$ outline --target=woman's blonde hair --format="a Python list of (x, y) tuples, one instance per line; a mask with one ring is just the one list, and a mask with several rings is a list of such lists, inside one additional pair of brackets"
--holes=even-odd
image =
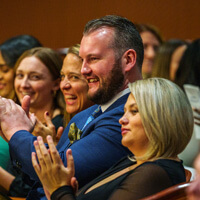
[(149, 146), (148, 150), (145, 155), (141, 158), (135, 158), (138, 159), (147, 160), (151, 159), (164, 158), (173, 158), (183, 151), (190, 139), (192, 135), (194, 122), (193, 119), (193, 114), (191, 106), (187, 98), (181, 89), (176, 85), (170, 81), (162, 78), (150, 78), (145, 80), (140, 80), (130, 84), (129, 85), (132, 94), (133, 94), (138, 107), (144, 129), (149, 141)]
[(79, 57), (79, 54), (80, 44), (76, 44), (72, 46), (68, 49), (68, 50), (67, 54), (70, 53), (74, 54)]

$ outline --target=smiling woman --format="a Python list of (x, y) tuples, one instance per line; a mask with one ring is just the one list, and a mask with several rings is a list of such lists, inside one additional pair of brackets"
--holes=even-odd
[[(48, 110), (49, 116), (54, 119), (52, 121), (56, 128), (57, 129), (61, 121), (60, 116), (64, 111), (64, 109), (60, 103), (60, 96), (61, 92), (59, 89), (59, 84), (64, 96), (66, 104), (65, 120), (66, 125), (73, 115), (87, 108), (94, 104), (87, 97), (88, 86), (87, 82), (81, 74), (82, 61), (79, 56), (79, 49), (80, 45), (75, 45), (70, 48), (62, 66), (62, 61), (60, 57), (52, 50), (48, 48), (34, 48), (25, 52), (18, 60), (15, 66), (14, 70), (16, 74), (15, 79), (15, 88), (17, 96), (21, 104), (23, 98), (27, 95), (30, 96), (30, 111), (34, 113), (40, 122), (44, 122), (44, 112)], [(12, 177), (12, 181), (6, 189), (9, 190), (9, 188), (16, 190), (21, 190), (20, 185), (22, 184), (22, 180), (18, 180), (18, 176), (17, 178)], [(44, 128), (41, 123), (38, 122), (32, 134), (37, 135), (38, 133), (41, 134), (41, 126)], [(11, 176), (8, 173), (4, 172), (5, 177)], [(13, 192), (9, 194), (13, 197)], [(55, 124), (56, 120), (59, 124)], [(40, 127), (37, 128), (39, 123)], [(45, 128), (43, 132), (45, 132)], [(5, 183), (3, 186), (5, 187)]]
[(60, 88), (64, 96), (64, 97), (66, 104), (66, 110), (69, 115), (65, 115), (65, 120), (66, 126), (72, 117), (72, 116), (94, 104), (93, 102), (88, 99), (87, 95), (88, 89), (88, 85), (87, 81), (83, 76), (81, 73), (82, 61), (80, 57), (79, 56), (79, 52), (80, 46), (81, 45), (77, 44), (71, 47), (70, 47), (66, 56), (60, 73), (61, 79)]
[[(51, 134), (51, 128), (49, 133), (49, 129), (48, 123), (51, 123), (51, 119), (56, 131), (60, 126), (63, 126), (63, 122), (64, 102), (62, 94), (59, 88), (60, 80), (60, 72), (62, 65), (62, 59), (56, 52), (49, 48), (39, 47), (35, 48), (31, 49), (24, 52), (17, 61), (14, 68), (12, 71), (16, 74), (14, 82), (15, 91), (19, 102), (22, 103), (24, 96), (28, 95), (30, 98), (30, 112), (35, 114), (37, 118), (37, 122), (32, 133), (34, 135), (41, 135), (44, 137), (49, 134)], [(25, 197), (29, 191), (30, 187), (24, 183), (21, 172), (20, 175), (14, 171), (14, 176), (2, 169), (0, 169), (0, 184), (7, 192), (8, 190), (10, 196), (16, 196)], [(47, 117), (49, 121), (45, 121)]]
[[(16, 101), (16, 96), (14, 90), (14, 66), (17, 60), (21, 55), (23, 52), (34, 47), (40, 47), (41, 45), (39, 41), (34, 37), (29, 35), (18, 35), (7, 40), (0, 44), (0, 96), (6, 98)], [(1, 172), (5, 169), (6, 170), (10, 170), (10, 162), (9, 147), (7, 143), (0, 136), (0, 177), (2, 178), (3, 177)], [(7, 181), (0, 179), (0, 185), (5, 183)], [(13, 174), (13, 170), (11, 170), (12, 172)]]
[(30, 112), (34, 113), (37, 118), (40, 122), (45, 123), (44, 113), (48, 110), (48, 114), (53, 120), (53, 124), (56, 117), (57, 119), (55, 124), (56, 130), (60, 126), (62, 126), (62, 117), (64, 106), (62, 102), (62, 97), (61, 93), (59, 89), (60, 79), (60, 70), (62, 66), (62, 60), (60, 56), (56, 52), (49, 48), (40, 47), (38, 48), (34, 48), (25, 52), (18, 60), (15, 66), (14, 70), (16, 74), (14, 84), (15, 89), (18, 99), (21, 104), (25, 95), (30, 96)]
[(0, 86), (0, 96), (7, 98), (11, 98), (12, 100), (14, 93), (10, 91), (13, 91), (13, 85), (14, 73), (13, 69), (6, 65), (6, 64), (2, 56), (1, 51), (0, 53), (0, 81), (1, 79)]

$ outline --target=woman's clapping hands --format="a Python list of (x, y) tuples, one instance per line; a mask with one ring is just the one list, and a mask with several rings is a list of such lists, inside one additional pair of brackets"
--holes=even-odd
[[(74, 190), (77, 190), (77, 182), (75, 177), (74, 176), (75, 172), (73, 156), (72, 157), (72, 152), (69, 148), (66, 153), (67, 159), (67, 167), (65, 167), (54, 144), (51, 136), (47, 136), (47, 142), (49, 146), (49, 151), (44, 144), (42, 137), (38, 136), (37, 140), (35, 141), (34, 142), (36, 153), (34, 151), (32, 154), (32, 160), (33, 166), (40, 180), (44, 187), (46, 194), (48, 193), (51, 195), (54, 191), (60, 187), (65, 186), (65, 185), (72, 186)], [(36, 155), (37, 153), (37, 157), (36, 159)], [(38, 157), (38, 162), (37, 160)]]

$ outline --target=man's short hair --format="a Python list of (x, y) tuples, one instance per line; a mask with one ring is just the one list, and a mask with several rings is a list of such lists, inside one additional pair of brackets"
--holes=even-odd
[(134, 24), (129, 20), (126, 18), (120, 16), (112, 15), (108, 15), (101, 18), (92, 20), (87, 23), (84, 30), (83, 35), (87, 35), (94, 31), (103, 27), (109, 27), (113, 28), (115, 32), (114, 41), (112, 45), (113, 48), (115, 52), (115, 54), (117, 58), (121, 58), (125, 51), (129, 49), (133, 49), (136, 51), (137, 57), (137, 65), (140, 70), (141, 70), (143, 59), (144, 53), (142, 40), (139, 33), (136, 29)]

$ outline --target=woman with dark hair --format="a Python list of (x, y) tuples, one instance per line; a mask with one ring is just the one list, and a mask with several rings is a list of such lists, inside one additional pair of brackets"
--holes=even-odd
[[(185, 51), (180, 61), (177, 72), (176, 73), (175, 80), (174, 82), (178, 85), (184, 90), (185, 90), (184, 85), (188, 84), (192, 86), (196, 86), (200, 92), (200, 39), (196, 39), (198, 40), (195, 40), (191, 43), (189, 45)], [(200, 144), (199, 135), (200, 115), (200, 107), (193, 107), (195, 121), (194, 132), (192, 138), (190, 142), (184, 151), (180, 155), (184, 162), (184, 164), (191, 167), (193, 164), (194, 160), (198, 154), (200, 149), (199, 148)], [(199, 95), (199, 99), (198, 99), (200, 102), (200, 94), (197, 95)]]
[(181, 60), (180, 61), (178, 69), (176, 73), (175, 81), (174, 82), (180, 86), (183, 90), (183, 85), (186, 84), (191, 84), (200, 87), (200, 39), (196, 39), (198, 40), (195, 40), (188, 46), (183, 55)]
[(42, 46), (38, 39), (30, 35), (20, 35), (11, 38), (1, 44), (0, 43), (0, 47), (1, 53), (7, 65), (13, 68), (17, 60), (22, 54), (25, 51), (32, 48), (36, 47), (40, 47)]

